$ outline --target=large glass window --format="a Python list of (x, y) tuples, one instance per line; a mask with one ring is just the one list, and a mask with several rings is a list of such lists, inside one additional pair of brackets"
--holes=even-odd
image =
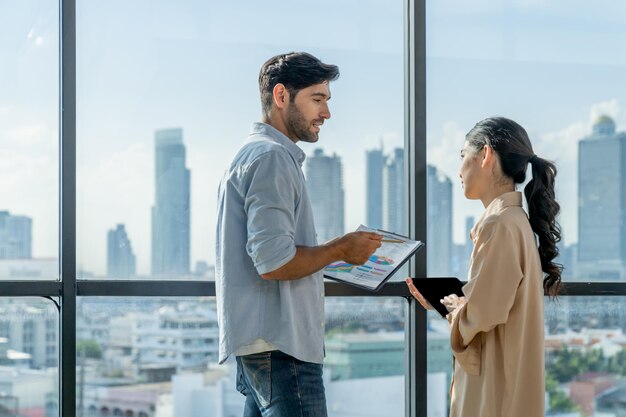
[[(564, 265), (564, 281), (620, 281), (626, 279), (626, 132), (625, 91), (618, 87), (623, 83), (626, 60), (618, 51), (626, 38), (623, 5), (615, 3), (504, 1), (493, 2), (433, 1), (426, 2), (427, 90), (428, 230), (427, 243), (429, 276), (452, 274), (466, 280), (472, 245), (468, 233), (484, 209), (479, 201), (466, 201), (459, 180), (460, 154), (465, 135), (478, 121), (491, 116), (508, 116), (525, 127), (538, 155), (556, 162), (558, 170), (556, 192), (561, 208), (562, 239), (558, 261)], [(610, 298), (561, 296), (557, 302), (546, 302), (546, 415), (620, 415), (625, 407), (619, 402), (623, 371), (616, 364), (622, 360), (623, 297)], [(429, 378), (440, 372), (449, 380), (449, 330), (438, 330), (441, 318), (429, 316), (428, 347)], [(429, 415), (437, 415), (442, 399), (428, 404)]]
[[(211, 297), (144, 298), (90, 297), (79, 298), (77, 320), (77, 398), (78, 414), (90, 416), (115, 415), (117, 409), (125, 416), (132, 415), (191, 417), (208, 415), (240, 416), (243, 410), (244, 397), (236, 391), (236, 365), (232, 358), (223, 365), (217, 365), (218, 335), (215, 299)], [(405, 301), (400, 298), (376, 297), (359, 298), (332, 297), (327, 299), (325, 382), (329, 415), (333, 417), (368, 416), (375, 417), (400, 416), (404, 414), (403, 392), (405, 368), (404, 341)]]
[[(156, 288), (142, 279), (213, 280), (215, 193), (221, 173), (260, 116), (257, 80), (259, 67), (270, 55), (304, 49), (341, 68), (341, 78), (332, 85), (331, 118), (324, 126), (317, 145), (302, 144), (308, 158), (303, 168), (314, 203), (320, 242), (362, 224), (408, 234), (407, 167), (427, 147), (427, 200), (412, 203), (427, 206), (428, 276), (465, 276), (470, 253), (469, 230), (482, 211), (481, 203), (465, 201), (458, 183), (459, 152), (466, 132), (480, 119), (493, 115), (510, 116), (527, 128), (538, 154), (557, 161), (557, 196), (562, 206), (563, 239), (560, 260), (565, 266), (565, 281), (622, 280), (626, 274), (626, 116), (622, 83), (626, 59), (620, 52), (626, 38), (623, 7), (615, 2), (458, 1), (418, 3), (380, 0), (363, 2), (324, 0), (314, 8), (302, 2), (161, 1), (103, 2), (28, 0), (0, 5), (0, 293), (0, 415), (57, 417), (60, 404), (82, 416), (190, 416), (212, 408), (228, 416), (241, 414), (242, 396), (236, 392), (232, 364), (216, 365), (215, 298), (197, 296), (214, 289), (199, 282), (168, 282)], [(406, 301), (377, 294), (373, 297), (327, 297), (325, 373), (329, 414), (334, 417), (422, 415), (426, 407), (418, 390), (427, 390), (428, 416), (446, 416), (451, 368), (447, 323), (434, 315), (427, 318), (427, 369), (405, 353), (421, 343), (411, 318), (405, 335)], [(570, 285), (576, 295), (546, 303), (546, 410), (551, 416), (624, 414), (623, 297), (599, 298), (590, 294), (624, 294), (620, 285), (595, 283), (588, 287)], [(404, 154), (405, 116), (405, 67), (404, 56), (427, 64), (427, 111), (417, 102), (408, 103), (427, 119), (427, 142), (415, 143), (417, 155)], [(76, 121), (76, 176), (68, 159), (67, 182), (77, 181), (76, 208), (64, 209), (65, 230), (59, 231), (59, 183), (59, 114), (64, 104), (64, 143), (71, 156), (74, 147), (72, 123)], [(78, 282), (27, 282), (59, 279), (59, 237), (65, 237), (62, 258), (76, 260)], [(421, 28), (416, 28), (417, 49), (405, 52), (414, 39), (402, 30), (405, 18), (411, 29), (425, 11), (427, 57), (420, 56)], [(78, 82), (64, 84), (64, 102), (59, 104), (60, 67)], [(59, 51), (71, 51), (77, 41), (76, 69), (70, 52), (61, 63)], [(352, 289), (332, 285), (337, 294), (351, 294)], [(405, 411), (406, 376), (411, 389)], [(58, 378), (59, 357), (63, 356), (61, 385)], [(388, 292), (406, 295), (399, 285)], [(65, 319), (60, 327), (57, 301)], [(71, 226), (77, 216), (76, 242)], [(136, 298), (144, 290), (154, 296)]]
[(213, 279), (214, 232), (217, 185), (228, 163), (246, 138), (251, 123), (260, 119), (260, 104), (257, 81), (260, 66), (272, 55), (302, 49), (340, 67), (341, 78), (331, 85), (331, 119), (324, 124), (318, 144), (300, 144), (308, 156), (304, 166), (315, 211), (319, 242), (356, 229), (360, 223), (406, 233), (406, 194), (404, 182), (403, 6), (401, 1), (355, 3), (348, 1), (327, 1), (317, 4), (249, 1), (235, 5), (221, 1), (77, 3), (77, 12), (77, 261), (80, 278)]
[(527, 129), (537, 155), (556, 161), (559, 172), (557, 178), (557, 197), (562, 207), (560, 219), (563, 235), (559, 261), (565, 265), (564, 277), (568, 280), (621, 280), (626, 278), (626, 171), (626, 133), (625, 90), (619, 87), (623, 83), (626, 60), (619, 52), (626, 38), (623, 4), (617, 3), (503, 1), (489, 2), (431, 1), (427, 3), (427, 68), (429, 219), (429, 237), (429, 273), (465, 276), (470, 245), (468, 231), (483, 210), (481, 202), (465, 200), (458, 180), (459, 154), (466, 133), (479, 121), (489, 116), (500, 115), (512, 118)]
[(21, 280), (58, 279), (58, 267), (59, 145), (58, 124), (59, 104), (59, 34), (58, 1), (3, 2), (0, 14), (0, 70), (0, 198), (0, 279)]

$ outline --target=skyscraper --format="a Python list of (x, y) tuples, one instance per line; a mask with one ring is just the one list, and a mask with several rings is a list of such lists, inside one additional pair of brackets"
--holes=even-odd
[(578, 221), (579, 233), (577, 274), (582, 279), (601, 279), (610, 280), (626, 278), (626, 133), (616, 133), (614, 120), (606, 116), (602, 116), (594, 124), (592, 134), (579, 142), (579, 173), (578, 177), (579, 205)]
[(325, 155), (322, 149), (316, 149), (313, 156), (307, 158), (306, 168), (307, 186), (313, 209), (318, 242), (323, 243), (333, 238), (344, 234), (344, 195), (342, 167), (341, 158), (335, 154), (331, 156)]
[(136, 262), (132, 247), (123, 224), (118, 224), (115, 229), (109, 230), (107, 236), (107, 276), (110, 278), (128, 278), (135, 275), (136, 266)]
[(400, 234), (407, 234), (408, 229), (407, 222), (406, 199), (406, 194), (404, 178), (404, 150), (401, 148), (394, 149), (385, 166), (383, 178), (383, 215), (384, 223), (383, 227), (388, 231)]
[(7, 211), (0, 211), (0, 259), (24, 259), (32, 257), (31, 249), (32, 241), (32, 222), (31, 218), (24, 216), (18, 216), (12, 215)]
[(452, 272), (452, 262), (453, 258), (452, 247), (452, 184), (451, 180), (434, 166), (428, 164), (427, 170), (427, 264), (429, 276), (449, 276)]
[(366, 221), (367, 226), (378, 229), (383, 228), (383, 172), (385, 165), (385, 158), (382, 148), (366, 151)]
[(157, 276), (174, 275), (187, 275), (190, 271), (190, 172), (186, 167), (186, 152), (182, 137), (183, 133), (181, 128), (157, 130), (155, 134), (155, 203), (152, 209), (152, 274)]

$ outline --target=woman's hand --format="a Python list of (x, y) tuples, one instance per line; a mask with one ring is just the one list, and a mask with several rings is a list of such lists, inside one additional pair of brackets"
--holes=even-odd
[(421, 294), (413, 284), (413, 283), (411, 278), (406, 278), (405, 282), (406, 282), (410, 292), (413, 297), (418, 300), (422, 307), (426, 309), (427, 310), (432, 310), (433, 308), (430, 304)]
[(466, 303), (466, 301), (465, 297), (460, 297), (455, 294), (451, 294), (447, 296), (440, 300), (441, 304), (443, 304), (449, 312), (451, 312), (458, 308), (462, 306)]

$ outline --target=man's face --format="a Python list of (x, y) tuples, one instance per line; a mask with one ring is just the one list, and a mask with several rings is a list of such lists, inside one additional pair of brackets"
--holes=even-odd
[(285, 116), (285, 125), (290, 138), (312, 143), (317, 142), (320, 130), (325, 120), (331, 117), (328, 105), (328, 101), (331, 97), (328, 82), (324, 82), (300, 90), (296, 95), (295, 100), (291, 97)]

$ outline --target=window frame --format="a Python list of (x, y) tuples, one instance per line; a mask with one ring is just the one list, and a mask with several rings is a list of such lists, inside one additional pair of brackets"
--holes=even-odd
[[(76, 280), (76, 0), (60, 0), (60, 150), (60, 216), (59, 257), (60, 281), (0, 281), (0, 294), (4, 297), (26, 297), (39, 296), (58, 301), (60, 314), (59, 365), (60, 416), (73, 417), (77, 416), (76, 389), (76, 329), (77, 297), (110, 296), (159, 296), (215, 296), (214, 282), (200, 281), (136, 281)], [(426, 96), (426, 0), (404, 0), (404, 79), (405, 149), (408, 156), (405, 160), (408, 223), (410, 237), (425, 241), (426, 233)], [(405, 327), (405, 356), (407, 367), (405, 375), (405, 417), (427, 417), (426, 313), (410, 295), (403, 282), (393, 282), (374, 293), (334, 282), (325, 282), (326, 297), (404, 297), (407, 303), (407, 317)], [(626, 282), (570, 282), (563, 285), (562, 296), (626, 296)], [(426, 252), (422, 250), (408, 266), (412, 276), (426, 276)]]

